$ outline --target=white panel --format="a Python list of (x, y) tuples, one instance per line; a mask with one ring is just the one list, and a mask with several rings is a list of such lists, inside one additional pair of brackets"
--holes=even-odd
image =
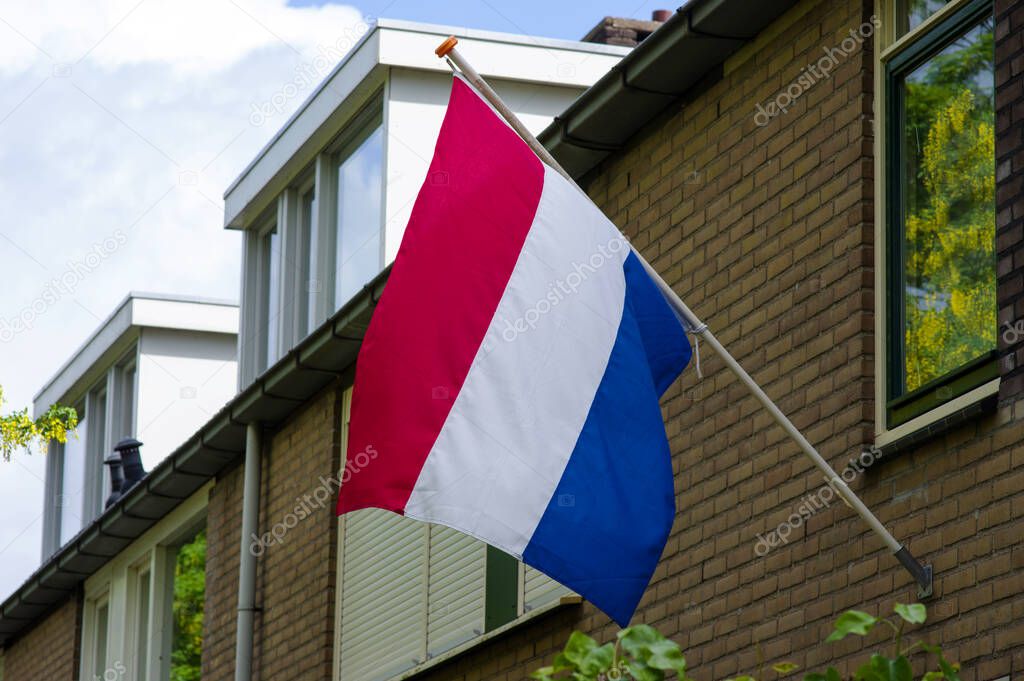
[(380, 509), (367, 509), (346, 515), (344, 558), (342, 569), (340, 681), (376, 681), (388, 678), (425, 660), (426, 576), (428, 526)]
[(485, 558), (487, 545), (464, 534), (440, 525), (430, 525), (430, 554), (428, 600), (428, 655), (435, 656), (483, 633), (486, 577)]
[(536, 217), (480, 349), (433, 448), (427, 458), (405, 510), (407, 516), (429, 520), (462, 530), (520, 558), (558, 484), (587, 416), (617, 334), (625, 295), (623, 264), (629, 248), (619, 232), (596, 207), (555, 171), (547, 169)]
[[(425, 179), (449, 98), (452, 77), (447, 66), (430, 51), (428, 55), (444, 67), (444, 72), (434, 73), (396, 69), (391, 70), (386, 108), (387, 153), (387, 185), (385, 215), (385, 265), (395, 258), (417, 194)], [(540, 132), (579, 95), (581, 89), (552, 85), (530, 84), (500, 79), (492, 83), (503, 99), (532, 132)]]
[(190, 437), (235, 395), (237, 371), (235, 338), (231, 335), (146, 328), (142, 330), (136, 382), (138, 387), (135, 424), (136, 436), (145, 445), (140, 449), (146, 471), (150, 470)]

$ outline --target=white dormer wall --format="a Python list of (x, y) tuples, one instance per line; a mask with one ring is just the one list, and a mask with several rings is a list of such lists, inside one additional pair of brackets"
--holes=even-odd
[[(425, 71), (392, 67), (386, 91), (385, 118), (388, 134), (386, 153), (388, 173), (387, 177), (384, 264), (394, 261), (411, 213), (413, 202), (426, 176), (446, 109), (452, 78), (450, 73)], [(488, 81), (531, 132), (537, 134), (549, 125), (554, 116), (565, 110), (583, 89), (568, 85), (554, 85), (493, 78)]]
[[(459, 35), (461, 49), (530, 129), (537, 133), (628, 52), (627, 48), (444, 27), (380, 19), (242, 173), (225, 194), (225, 227), (244, 230), (241, 329), (239, 340), (239, 384), (242, 389), (347, 302), (366, 283), (395, 258), (417, 193), (425, 178), (449, 95), (452, 76), (449, 67), (432, 50), (451, 33)], [(376, 251), (348, 271), (338, 265), (339, 213), (338, 181), (339, 163), (380, 127), (380, 205)], [(355, 269), (358, 282), (335, 294), (337, 280), (351, 281)], [(376, 203), (368, 201), (357, 213), (362, 221)]]
[(235, 395), (237, 376), (236, 352), (238, 343), (235, 334), (155, 328), (143, 328), (139, 340), (135, 437), (144, 443), (141, 451), (144, 468), (151, 470), (193, 434)]
[(147, 471), (155, 467), (236, 394), (238, 307), (227, 302), (132, 293), (70, 358), (35, 397), (33, 408), (37, 417), (55, 402), (78, 409), (82, 423), (77, 437), (72, 436), (67, 443), (49, 443), (44, 504), (42, 551), (44, 561), (101, 512), (110, 490), (109, 476), (103, 461), (119, 440), (131, 436), (143, 441), (142, 462)]

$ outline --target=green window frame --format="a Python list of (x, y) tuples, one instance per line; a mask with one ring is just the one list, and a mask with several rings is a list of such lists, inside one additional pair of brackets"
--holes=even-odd
[[(967, 3), (933, 26), (884, 64), (883, 79), (886, 106), (885, 147), (884, 153), (887, 203), (885, 208), (886, 238), (885, 286), (886, 306), (886, 424), (889, 429), (903, 424), (998, 377), (995, 312), (993, 305), (992, 345), (991, 349), (907, 390), (907, 295), (905, 263), (908, 189), (905, 185), (907, 158), (903, 143), (906, 126), (906, 106), (904, 85), (906, 77), (954, 44), (993, 13), (992, 0), (975, 0)], [(991, 261), (993, 290), (995, 285), (995, 257)]]

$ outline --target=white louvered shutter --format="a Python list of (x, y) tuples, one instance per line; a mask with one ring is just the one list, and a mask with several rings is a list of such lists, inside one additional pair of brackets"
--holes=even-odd
[(572, 594), (572, 591), (541, 572), (520, 562), (520, 592), (521, 614), (559, 600), (563, 596)]
[(486, 545), (474, 538), (441, 525), (430, 525), (430, 558), (428, 584), (428, 626), (427, 631), (428, 655), (435, 656), (483, 633), (486, 577), (485, 568)]
[(369, 509), (347, 514), (345, 524), (344, 551), (342, 567), (340, 681), (376, 681), (388, 678), (425, 661), (426, 571), (428, 540), (427, 525), (383, 510)]

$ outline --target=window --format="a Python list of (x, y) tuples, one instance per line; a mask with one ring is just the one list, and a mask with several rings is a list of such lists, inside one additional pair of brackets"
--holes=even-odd
[(381, 257), (382, 203), (384, 183), (383, 168), (384, 155), (382, 127), (377, 126), (348, 153), (341, 156), (336, 171), (336, 242), (334, 307), (341, 307), (381, 270)]
[(101, 681), (106, 679), (112, 666), (108, 663), (109, 653), (110, 599), (108, 593), (104, 593), (99, 596), (88, 600), (86, 604), (83, 633), (85, 640), (83, 644), (83, 676), (90, 681)]
[(896, 3), (897, 25), (911, 34), (884, 57), (886, 194), (886, 307), (887, 311), (886, 420), (890, 429), (919, 416), (996, 378), (996, 321), (993, 19), (991, 1), (959, 2), (932, 21), (921, 23), (947, 2), (903, 1)]
[(81, 679), (117, 678), (126, 681), (199, 681), (202, 656), (202, 633), (205, 605), (205, 577), (206, 535), (203, 517), (211, 484), (207, 484), (86, 580), (82, 633)]
[(258, 269), (258, 285), (260, 294), (259, 307), (258, 337), (259, 349), (257, 369), (260, 373), (270, 366), (278, 357), (278, 313), (280, 302), (280, 249), (276, 221), (260, 233), (258, 247), (259, 256)]
[[(336, 678), (341, 680), (380, 681), (387, 680), (510, 622), (529, 611), (555, 603), (572, 592), (532, 568), (523, 565), (510, 556), (471, 537), (444, 526), (424, 523), (375, 508), (348, 513), (339, 520), (339, 547), (336, 661)], [(343, 441), (347, 435), (351, 390), (345, 395)]]
[(316, 304), (316, 294), (320, 289), (316, 263), (317, 223), (315, 216), (315, 188), (311, 186), (300, 194), (298, 224), (299, 225), (298, 244), (299, 270), (297, 280), (298, 284), (297, 317), (297, 339), (301, 339), (311, 331), (317, 317)]
[(91, 387), (76, 403), (74, 394), (65, 399), (74, 405), (80, 419), (76, 434), (70, 435), (65, 443), (51, 442), (49, 452), (53, 455), (47, 466), (42, 548), (44, 557), (49, 557), (102, 512), (110, 490), (109, 469), (103, 463), (117, 441), (134, 435), (136, 415), (137, 348), (133, 347), (122, 359), (105, 371), (102, 379)]
[(137, 679), (142, 680), (147, 679), (149, 666), (149, 654), (151, 633), (150, 620), (150, 604), (152, 583), (151, 571), (147, 566), (137, 570), (135, 577), (135, 620), (133, 630), (133, 634), (135, 638), (135, 674)]
[(169, 677), (172, 681), (196, 681), (200, 679), (205, 596), (206, 529), (198, 532), (194, 537), (177, 547), (174, 557), (174, 565), (171, 614), (173, 619), (172, 636), (169, 659), (170, 672)]
[[(125, 360), (115, 368), (115, 375), (116, 395), (114, 403), (116, 407), (116, 416), (114, 420), (111, 442), (111, 447), (121, 440), (126, 438), (135, 436), (135, 392), (136, 370), (134, 351), (130, 358)], [(103, 489), (109, 489), (105, 485)]]
[(83, 404), (76, 407), (79, 417), (77, 433), (69, 436), (61, 448), (63, 462), (61, 474), (59, 500), (59, 544), (63, 545), (75, 535), (83, 526), (83, 520), (85, 477), (86, 445), (89, 435), (90, 423)]
[(899, 0), (896, 7), (896, 23), (898, 36), (904, 35), (917, 27), (932, 15), (948, 3), (948, 0)]

